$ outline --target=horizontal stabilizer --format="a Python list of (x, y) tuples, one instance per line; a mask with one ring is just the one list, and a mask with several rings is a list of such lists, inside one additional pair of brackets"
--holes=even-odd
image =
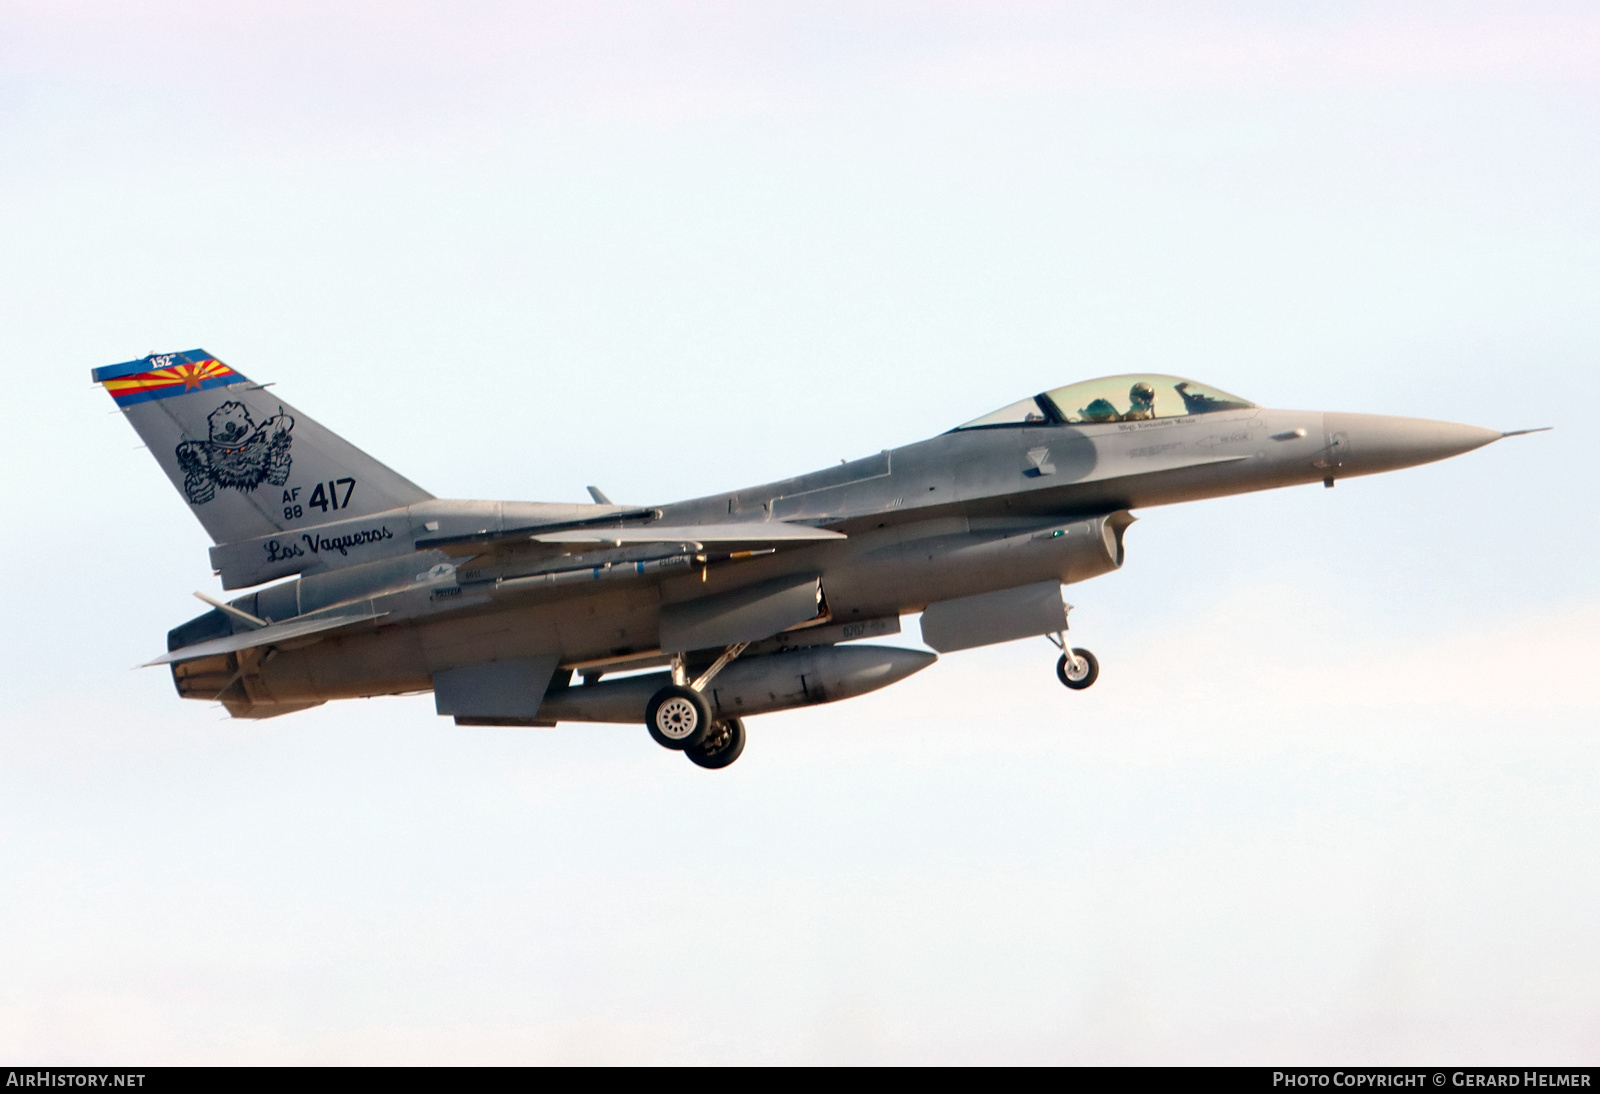
[(272, 645), (381, 618), (385, 613), (369, 613), (342, 614), (309, 619), (291, 620), (199, 643), (171, 651), (147, 663), (143, 667), (173, 663)]
[(537, 542), (556, 544), (584, 544), (593, 543), (614, 545), (689, 542), (705, 544), (710, 543), (772, 544), (845, 539), (843, 533), (782, 522), (749, 522), (676, 526), (654, 525), (626, 528), (581, 528), (534, 535), (529, 538)]

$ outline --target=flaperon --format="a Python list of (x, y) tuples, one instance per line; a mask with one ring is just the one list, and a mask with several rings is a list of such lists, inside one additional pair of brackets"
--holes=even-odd
[(1512, 434), (1431, 420), (1265, 408), (1194, 381), (1156, 374), (1104, 377), (1028, 397), (931, 439), (780, 482), (666, 505), (617, 506), (592, 486), (593, 505), (439, 500), (199, 349), (94, 370), (215, 541), (210, 558), (226, 589), (257, 588), (188, 622), (170, 632), (165, 656), (181, 696), (222, 702), (235, 717), (267, 718), (339, 699), (433, 690), (438, 712), (466, 725), (548, 726), (560, 721), (643, 722), (656, 742), (710, 769), (733, 763), (745, 745), (743, 717), (854, 696), (900, 680), (937, 660), (927, 651), (849, 642), (899, 633), (901, 615), (920, 611), (923, 640), (941, 653), (1043, 634), (1062, 647), (1055, 671), (1069, 689), (1090, 687), (1099, 673), (1093, 654), (1068, 645), (1061, 586), (1120, 568), (1133, 509), (1385, 471), (1454, 456)]

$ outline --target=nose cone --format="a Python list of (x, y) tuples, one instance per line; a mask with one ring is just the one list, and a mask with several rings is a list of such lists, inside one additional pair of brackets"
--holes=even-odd
[(1328, 437), (1330, 470), (1339, 476), (1377, 473), (1445, 459), (1483, 446), (1501, 438), (1502, 432), (1463, 424), (1422, 419), (1360, 414), (1329, 413), (1324, 415), (1324, 425)]

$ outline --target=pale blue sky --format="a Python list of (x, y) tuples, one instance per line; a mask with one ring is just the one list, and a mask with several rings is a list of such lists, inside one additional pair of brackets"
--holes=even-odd
[[(0, 710), (0, 1056), (44, 1062), (616, 1061), (1593, 1062), (1600, 1045), (1600, 826), (1599, 565), (1588, 412), (1600, 401), (1600, 19), (1588, 5), (950, 4), (146, 5), (0, 5), (0, 358), (13, 406), (0, 439), (9, 591)], [(1081, 696), (1058, 687), (1043, 639), (955, 655), (898, 687), (843, 704), (756, 719), (739, 765), (708, 775), (652, 746), (641, 727), (465, 730), (435, 718), (428, 698), (346, 703), (256, 725), (177, 699), (161, 670), (134, 671), (210, 590), (205, 537), (87, 370), (150, 351), (204, 347), (441, 496), (577, 501), (592, 481), (623, 502), (657, 502), (787, 475), (927, 436), (1044, 387), (1136, 368), (1191, 375), (1270, 405), (1394, 413), (1554, 431), (1392, 476), (1142, 512), (1123, 572), (1069, 589), (1077, 640), (1102, 656), (1102, 682)]]

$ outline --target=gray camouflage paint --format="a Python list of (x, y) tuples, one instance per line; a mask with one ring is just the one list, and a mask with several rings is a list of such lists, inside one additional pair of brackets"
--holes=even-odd
[[(541, 719), (643, 719), (643, 703), (664, 678), (637, 677), (627, 686), (561, 687), (571, 675), (665, 664), (660, 638), (664, 609), (808, 574), (821, 580), (817, 644), (805, 647), (805, 628), (753, 648), (725, 672), (720, 688), (741, 696), (738, 713), (778, 709), (856, 694), (920, 670), (933, 655), (905, 650), (827, 660), (831, 644), (888, 630), (887, 622), (935, 603), (1047, 581), (1078, 582), (1119, 568), (1130, 510), (1384, 471), (1453, 456), (1501, 438), (1499, 431), (1414, 419), (1254, 408), (1133, 422), (1021, 425), (961, 430), (792, 479), (651, 508), (435, 499), (274, 398), (253, 409), (256, 422), (293, 414), (296, 446), (320, 439), (327, 452), (368, 461), (353, 470), (335, 461), (319, 474), (379, 478), (390, 496), (408, 491), (419, 501), (374, 511), (369, 498), (352, 518), (315, 524), (280, 520), (270, 505), (252, 504), (250, 519), (272, 530), (215, 546), (211, 559), (228, 589), (299, 575), (232, 601), (234, 608), (276, 626), (292, 621), (297, 630), (269, 643), (200, 657), (168, 653), (180, 695), (223, 702), (236, 717), (270, 717), (330, 700), (431, 690), (433, 674), (485, 662), (522, 658), (561, 665)], [(214, 609), (169, 633), (170, 652), (250, 633), (255, 624)], [(531, 537), (565, 528), (603, 536), (609, 527), (663, 539), (623, 545), (539, 542)], [(812, 670), (777, 673), (798, 686), (762, 683), (762, 665), (798, 666), (805, 657)], [(773, 538), (795, 525), (841, 534), (816, 541)], [(194, 467), (162, 458), (176, 486)], [(709, 662), (720, 649), (688, 651), (691, 668)], [(717, 542), (693, 540), (696, 528), (715, 529)], [(133, 420), (143, 436), (166, 425)]]

